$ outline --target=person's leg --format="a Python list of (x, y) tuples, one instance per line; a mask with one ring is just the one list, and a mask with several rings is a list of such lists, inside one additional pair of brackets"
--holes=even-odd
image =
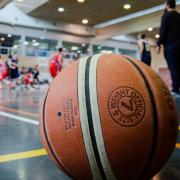
[(141, 57), (141, 61), (146, 64), (146, 65), (151, 66), (151, 57), (150, 53), (143, 53)]
[(168, 66), (169, 69), (171, 74), (172, 82), (172, 90), (173, 92), (177, 92), (178, 94), (179, 90), (179, 79), (178, 75), (179, 76), (177, 64), (177, 54), (175, 45), (171, 45), (165, 48), (165, 56)]
[(31, 82), (30, 84), (32, 88), (35, 88), (33, 83)]
[(4, 88), (3, 87), (2, 84), (2, 80), (0, 80), (0, 89)]
[(151, 67), (151, 59), (150, 56), (147, 62), (147, 65)]
[(41, 83), (40, 82), (37, 76), (34, 77), (34, 82), (37, 84)]
[(25, 80), (24, 81), (25, 88), (29, 89), (28, 88), (28, 82), (29, 81)]
[(39, 76), (37, 76), (37, 80), (40, 85), (40, 83)]

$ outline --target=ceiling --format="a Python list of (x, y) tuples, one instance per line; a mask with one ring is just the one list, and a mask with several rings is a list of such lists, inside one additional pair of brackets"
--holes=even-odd
[(155, 39), (155, 35), (158, 34), (159, 34), (159, 28), (155, 28), (151, 31), (147, 31), (149, 30), (142, 31), (138, 33), (136, 33), (130, 34), (137, 38), (139, 34), (145, 34), (147, 38), (150, 38)]
[[(153, 7), (164, 3), (164, 0), (145, 0), (147, 1), (141, 0), (87, 0), (83, 3), (79, 3), (75, 0), (49, 0), (48, 2), (36, 9), (31, 12), (30, 15), (34, 16), (39, 18), (46, 19), (56, 22), (63, 22), (77, 24), (81, 24), (81, 20), (86, 17), (89, 21), (89, 25), (91, 25), (92, 26), (109, 20), (127, 15), (132, 13), (135, 12)], [(128, 10), (124, 10), (123, 5), (127, 3), (131, 3), (132, 8)], [(59, 6), (64, 7), (65, 11), (62, 13), (58, 12), (57, 10)]]

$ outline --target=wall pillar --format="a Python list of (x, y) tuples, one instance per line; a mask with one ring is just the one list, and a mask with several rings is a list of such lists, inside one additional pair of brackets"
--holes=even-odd
[(20, 40), (21, 44), (20, 43), (21, 47), (21, 54), (22, 56), (26, 56), (26, 47), (25, 43), (26, 39), (25, 35), (21, 35), (21, 42)]

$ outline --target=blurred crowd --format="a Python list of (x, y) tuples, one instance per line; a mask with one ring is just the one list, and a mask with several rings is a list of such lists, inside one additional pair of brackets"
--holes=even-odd
[(15, 54), (14, 56), (10, 55), (9, 55), (7, 59), (4, 63), (1, 58), (0, 56), (0, 89), (4, 88), (3, 87), (3, 84), (7, 85), (8, 88), (13, 89), (14, 89), (19, 86), (24, 87), (28, 89), (31, 87), (32, 88), (39, 88), (39, 85), (44, 84), (49, 84), (48, 80), (40, 80), (39, 77), (40, 73), (39, 69), (39, 65), (35, 65), (34, 67), (23, 67), (25, 66), (20, 67), (19, 64), (19, 60), (17, 56)]

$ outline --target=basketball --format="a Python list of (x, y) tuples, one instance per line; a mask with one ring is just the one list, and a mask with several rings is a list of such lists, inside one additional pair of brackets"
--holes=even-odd
[(89, 180), (93, 179), (97, 180), (104, 179), (112, 180), (119, 179), (126, 180), (145, 179), (149, 179), (159, 172), (169, 158), (174, 149), (178, 131), (178, 117), (174, 102), (169, 91), (166, 86), (157, 74), (150, 68), (141, 62), (130, 57), (110, 54), (105, 54), (86, 57), (72, 63), (67, 67), (55, 78), (46, 95), (42, 108), (40, 124), (40, 131), (43, 143), (50, 157), (61, 170), (73, 179), (84, 180)]

